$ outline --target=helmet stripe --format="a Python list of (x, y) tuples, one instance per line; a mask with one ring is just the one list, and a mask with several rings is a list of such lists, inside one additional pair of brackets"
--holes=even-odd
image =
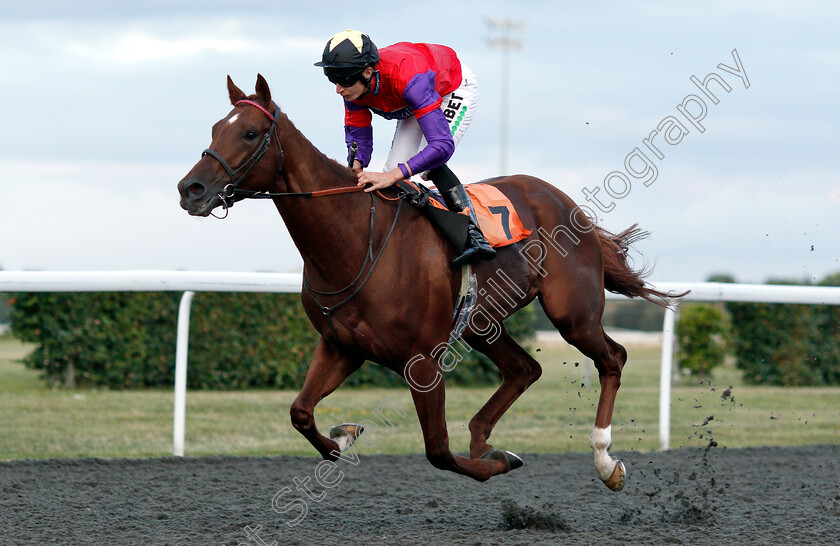
[(334, 35), (330, 38), (330, 51), (333, 51), (339, 44), (345, 40), (348, 40), (357, 50), (361, 55), (364, 43), (363, 34), (359, 31), (349, 29)]

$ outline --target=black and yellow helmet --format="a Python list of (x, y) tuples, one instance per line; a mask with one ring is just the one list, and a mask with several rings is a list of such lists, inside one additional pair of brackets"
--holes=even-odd
[(367, 66), (372, 66), (379, 62), (379, 51), (368, 35), (357, 30), (347, 30), (334, 35), (328, 40), (323, 53), (321, 62), (316, 62), (315, 66), (323, 67), (325, 74), (331, 82), (341, 84), (354, 83), (359, 80), (361, 74)]

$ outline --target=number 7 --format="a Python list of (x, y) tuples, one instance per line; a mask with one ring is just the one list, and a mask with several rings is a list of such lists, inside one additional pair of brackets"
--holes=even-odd
[(509, 209), (505, 206), (492, 206), (487, 209), (494, 215), (501, 215), (501, 220), (504, 231), (508, 239), (513, 239), (509, 224), (510, 213)]

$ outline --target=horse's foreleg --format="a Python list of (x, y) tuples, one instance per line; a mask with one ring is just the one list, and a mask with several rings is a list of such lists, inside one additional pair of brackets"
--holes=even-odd
[(471, 345), (489, 357), (502, 373), (503, 382), (492, 396), (470, 421), (469, 428), (471, 434), (470, 457), (474, 459), (485, 455), (494, 449), (487, 442), (495, 425), (521, 394), (540, 377), (542, 370), (538, 362), (529, 355), (509, 334), (507, 329), (503, 329), (502, 335), (491, 344), (482, 339), (472, 338), (469, 341)]
[[(361, 366), (363, 359), (348, 356), (322, 338), (317, 346), (302, 389), (298, 396), (291, 406), (290, 412), (292, 424), (318, 451), (325, 459), (336, 460), (343, 447), (338, 442), (323, 435), (317, 429), (314, 417), (314, 409), (318, 402), (331, 393), (351, 374)], [(340, 436), (335, 440), (341, 440)]]
[(424, 361), (416, 361), (409, 371), (413, 398), (423, 433), (427, 459), (437, 468), (452, 471), (472, 478), (479, 481), (484, 481), (497, 474), (508, 472), (516, 461), (508, 458), (504, 452), (492, 452), (493, 456), (480, 459), (470, 459), (456, 455), (450, 451), (445, 416), (445, 388), (435, 360), (427, 357)]

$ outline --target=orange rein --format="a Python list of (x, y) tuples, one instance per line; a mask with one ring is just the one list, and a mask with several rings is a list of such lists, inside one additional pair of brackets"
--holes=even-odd
[[(310, 197), (320, 197), (334, 195), (338, 194), (353, 193), (364, 190), (365, 186), (354, 186), (344, 187), (322, 190), (312, 191)], [(391, 198), (387, 197), (378, 189), (374, 191), (381, 199), (388, 201), (398, 201), (400, 197)], [(354, 173), (358, 173), (362, 170), (352, 169)]]
[[(332, 195), (352, 193), (365, 190), (365, 186), (351, 186), (349, 187), (344, 187), (322, 190), (318, 190), (310, 192), (304, 192), (309, 194), (308, 197), (323, 197)], [(374, 191), (381, 199), (388, 201), (398, 201), (400, 197), (391, 198), (387, 197), (378, 189)]]

